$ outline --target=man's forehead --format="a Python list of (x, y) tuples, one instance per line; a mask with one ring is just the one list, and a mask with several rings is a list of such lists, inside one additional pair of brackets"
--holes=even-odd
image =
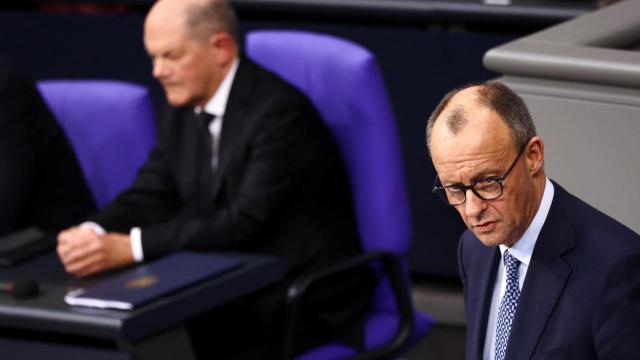
[(155, 18), (150, 17), (145, 24), (144, 38), (145, 46), (151, 46), (159, 48), (158, 50), (167, 50), (163, 48), (172, 47), (182, 44), (187, 37), (185, 24), (183, 19), (179, 17), (175, 17), (170, 20), (162, 21), (162, 18)]
[(504, 169), (506, 163), (510, 157), (512, 149), (508, 144), (497, 142), (493, 142), (489, 139), (485, 137), (484, 141), (474, 141), (470, 142), (460, 141), (455, 141), (443, 143), (441, 147), (432, 152), (432, 159), (438, 176), (443, 184), (452, 183), (468, 183), (483, 177), (494, 176), (500, 176)]
[(146, 30), (152, 29), (156, 31), (163, 29), (173, 29), (181, 27), (186, 24), (186, 10), (189, 2), (187, 2), (172, 0), (163, 0), (156, 2), (149, 12), (146, 18), (145, 23)]
[[(431, 150), (434, 161), (441, 160), (452, 157), (460, 156), (464, 157), (468, 154), (482, 153), (502, 149), (509, 149), (513, 144), (511, 133), (508, 127), (498, 114), (485, 107), (476, 107), (472, 109), (460, 107), (449, 113), (455, 116), (439, 119), (434, 126), (431, 141)], [(455, 131), (450, 127), (451, 123), (460, 120), (455, 117), (464, 117), (463, 126)], [(443, 116), (448, 115), (443, 112)]]
[(443, 141), (458, 137), (459, 134), (465, 137), (470, 136), (475, 139), (484, 136), (494, 136), (509, 129), (505, 129), (505, 124), (497, 113), (486, 107), (476, 103), (472, 104), (459, 104), (452, 104), (445, 109), (435, 122), (433, 130), (435, 138), (434, 140)]

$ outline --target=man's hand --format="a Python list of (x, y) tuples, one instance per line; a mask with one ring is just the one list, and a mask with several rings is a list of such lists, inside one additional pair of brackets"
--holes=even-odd
[(58, 236), (57, 252), (67, 272), (76, 276), (82, 277), (112, 269), (133, 263), (133, 259), (130, 236), (128, 234), (114, 233), (109, 233), (102, 235), (97, 234), (93, 229), (86, 227), (75, 227), (62, 231)]

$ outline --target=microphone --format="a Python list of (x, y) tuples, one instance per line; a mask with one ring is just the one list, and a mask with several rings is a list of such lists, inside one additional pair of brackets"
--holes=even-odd
[(12, 282), (0, 282), (0, 291), (2, 291), (10, 294), (16, 299), (27, 299), (36, 296), (39, 292), (39, 287), (37, 283), (33, 281), (16, 281)]

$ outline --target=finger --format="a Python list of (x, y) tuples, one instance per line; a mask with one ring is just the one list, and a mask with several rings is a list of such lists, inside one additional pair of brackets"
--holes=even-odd
[(60, 259), (64, 262), (64, 261), (66, 258), (66, 254), (68, 253), (69, 249), (69, 245), (67, 244), (62, 243), (58, 243), (56, 247), (56, 251)]
[(104, 252), (103, 245), (103, 241), (104, 240), (92, 233), (90, 234), (84, 234), (82, 238), (78, 238), (75, 242), (68, 244), (68, 247), (63, 246), (61, 250), (62, 254), (61, 256), (64, 260), (65, 265), (71, 265), (76, 262), (84, 259), (94, 254)]
[(62, 257), (66, 257), (68, 252), (78, 247), (82, 247), (86, 246), (86, 242), (93, 240), (97, 237), (94, 233), (82, 231), (78, 227), (74, 227), (64, 232), (59, 235), (58, 245), (60, 245), (59, 253)]
[(82, 255), (82, 251), (84, 247), (81, 241), (67, 241), (65, 242), (60, 242), (57, 247), (57, 251), (59, 256), (63, 262), (68, 262), (77, 257)]
[(77, 231), (77, 227), (73, 227), (64, 230), (59, 233), (57, 239), (58, 239), (58, 243), (63, 243), (71, 241), (73, 241), (73, 237), (74, 238)]
[(103, 266), (103, 256), (100, 254), (92, 254), (92, 255), (85, 257), (74, 262), (70, 264), (66, 268), (67, 272), (79, 277), (87, 276), (91, 274), (95, 273), (101, 270)]
[(77, 262), (81, 262), (95, 254), (100, 253), (99, 246), (95, 245), (93, 241), (84, 241), (75, 245), (63, 250), (64, 252), (62, 256), (66, 265), (71, 265)]
[(65, 241), (59, 241), (57, 245), (56, 250), (60, 258), (63, 262), (68, 261), (69, 255), (80, 242), (79, 242), (77, 238), (72, 241), (68, 239)]

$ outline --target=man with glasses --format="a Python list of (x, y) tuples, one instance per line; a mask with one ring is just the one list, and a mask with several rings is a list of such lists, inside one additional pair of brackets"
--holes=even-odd
[(542, 358), (567, 359), (630, 359), (640, 357), (640, 236), (573, 196), (546, 177), (544, 170), (544, 147), (523, 100), (499, 81), (458, 88), (445, 96), (428, 120), (426, 140), (437, 175), (432, 191), (459, 212), (468, 229), (461, 237), (458, 252), (460, 275), (463, 283), (467, 321), (467, 359), (519, 359)]

